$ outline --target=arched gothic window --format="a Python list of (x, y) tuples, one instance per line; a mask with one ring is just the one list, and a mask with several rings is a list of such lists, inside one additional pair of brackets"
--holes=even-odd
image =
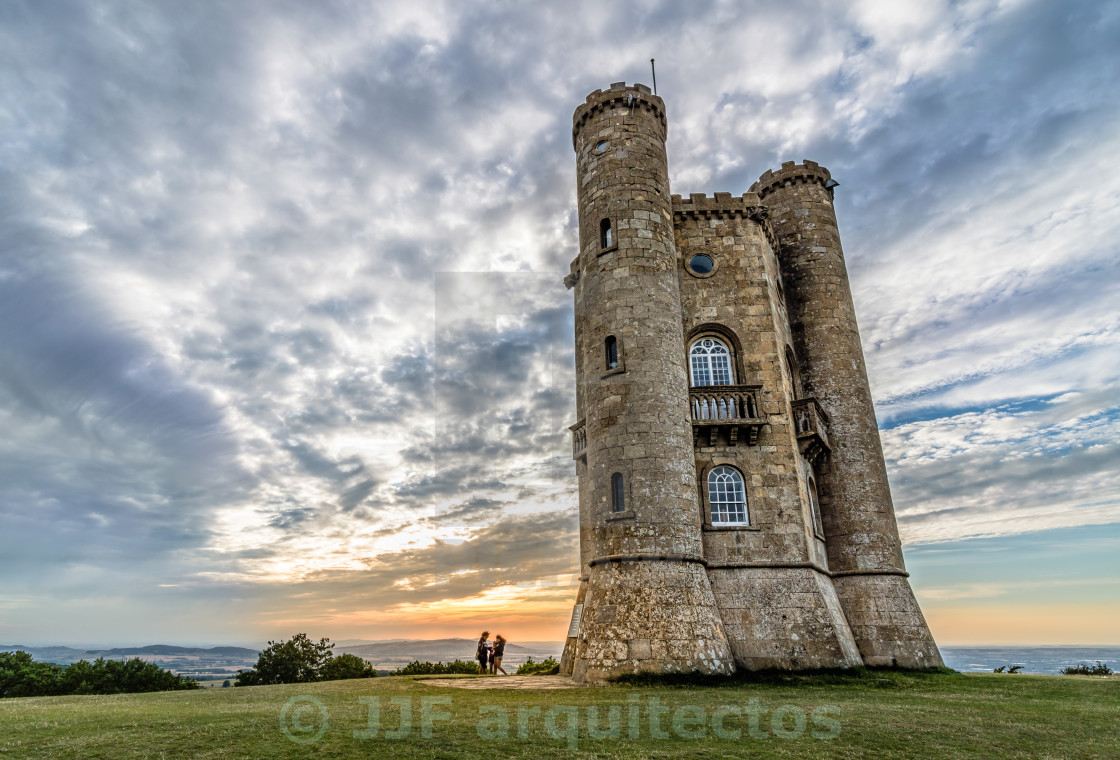
[(731, 385), (734, 381), (731, 365), (731, 355), (726, 345), (721, 341), (712, 337), (703, 337), (694, 342), (690, 349), (689, 358), (691, 374), (691, 383), (693, 387)]
[(623, 472), (615, 472), (610, 478), (610, 512), (626, 512), (626, 493), (623, 484)]
[(736, 470), (727, 466), (717, 466), (710, 471), (707, 478), (708, 498), (710, 506), (710, 518), (712, 526), (749, 525), (743, 476)]
[(610, 248), (613, 244), (613, 234), (610, 219), (605, 217), (601, 222), (600, 227), (600, 240), (602, 249)]

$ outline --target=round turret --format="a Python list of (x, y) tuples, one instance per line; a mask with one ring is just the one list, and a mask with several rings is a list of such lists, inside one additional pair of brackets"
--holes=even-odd
[[(577, 406), (583, 455), (577, 458), (581, 485), (581, 558), (587, 582), (580, 639), (574, 652), (574, 676), (590, 679), (637, 670), (731, 672), (734, 666), (703, 563), (700, 516), (696, 507), (692, 436), (676, 253), (665, 147), (666, 129), (664, 103), (644, 85), (617, 84), (595, 92), (574, 112), (573, 143), (577, 156), (580, 254), (572, 275), (576, 298)], [(695, 642), (683, 650), (676, 642)]]
[(834, 183), (828, 170), (809, 160), (800, 165), (788, 161), (776, 172), (767, 171), (751, 189), (769, 209), (769, 220), (778, 239), (790, 321), (805, 396), (814, 397), (829, 417), (831, 453), (819, 466), (818, 483), (830, 568), (851, 629), (866, 663), (914, 666), (941, 665), (941, 659), (908, 583), (844, 257), (833, 205)]

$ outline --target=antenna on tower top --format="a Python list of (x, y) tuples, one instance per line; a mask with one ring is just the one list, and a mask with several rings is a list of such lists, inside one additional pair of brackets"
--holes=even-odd
[(657, 95), (657, 88), (655, 66), (655, 59), (651, 57), (650, 61), (651, 65), (651, 69), (653, 84), (653, 89), (654, 95)]

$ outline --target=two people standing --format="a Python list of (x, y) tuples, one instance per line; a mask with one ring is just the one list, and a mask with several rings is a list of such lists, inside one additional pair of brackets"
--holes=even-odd
[(494, 642), (488, 641), (489, 631), (484, 631), (479, 639), (475, 654), (480, 666), (479, 675), (487, 674), (496, 675), (499, 670), (504, 675), (509, 675), (501, 666), (506, 640), (500, 635), (496, 635)]

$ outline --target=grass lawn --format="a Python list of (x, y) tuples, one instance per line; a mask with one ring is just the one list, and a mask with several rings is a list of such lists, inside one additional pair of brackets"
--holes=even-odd
[(1120, 679), (1054, 676), (922, 674), (867, 671), (857, 676), (798, 676), (712, 686), (614, 686), (548, 690), (470, 690), (437, 686), (409, 677), (131, 695), (0, 699), (0, 757), (147, 758), (391, 757), (426, 758), (726, 758), (1120, 758)]

